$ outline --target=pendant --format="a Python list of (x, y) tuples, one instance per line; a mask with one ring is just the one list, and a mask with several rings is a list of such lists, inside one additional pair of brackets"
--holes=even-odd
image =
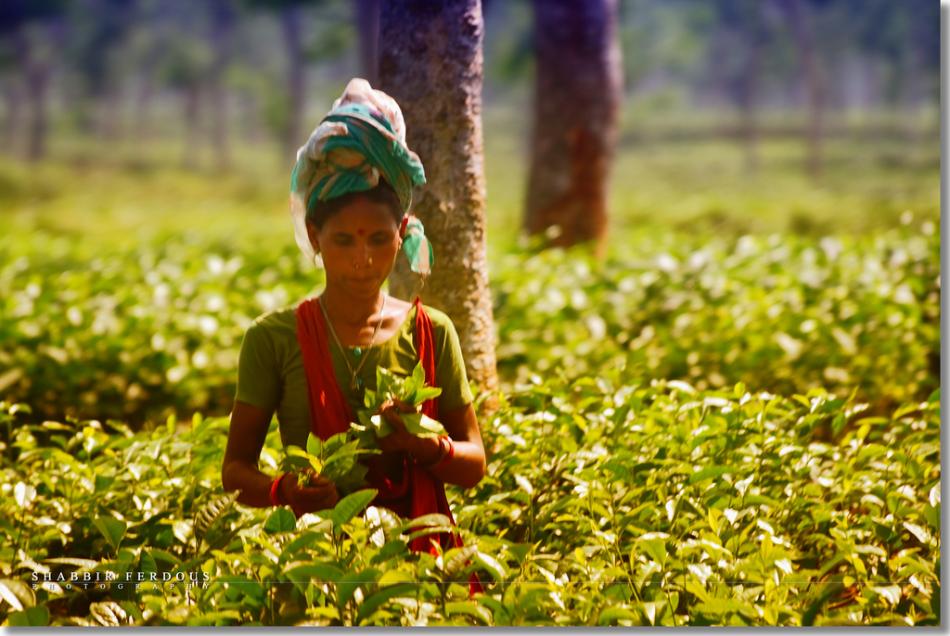
[(362, 352), (362, 351), (361, 347), (357, 346), (352, 349), (354, 355), (357, 357), (361, 356)]

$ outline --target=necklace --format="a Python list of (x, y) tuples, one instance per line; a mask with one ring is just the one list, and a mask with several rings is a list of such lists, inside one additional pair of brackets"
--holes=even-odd
[[(342, 354), (343, 358), (351, 377), (350, 386), (350, 390), (359, 390), (362, 386), (362, 379), (357, 376), (368, 356), (362, 357), (354, 370), (347, 356), (346, 351), (338, 337), (333, 327), (321, 297), (318, 301), (324, 316), (325, 321), (332, 337)], [(388, 295), (384, 292), (383, 301), (380, 310), (380, 318), (373, 332), (370, 342), (366, 348), (372, 348), (383, 320), (384, 311)], [(359, 346), (353, 348), (355, 355), (361, 356), (363, 352)]]

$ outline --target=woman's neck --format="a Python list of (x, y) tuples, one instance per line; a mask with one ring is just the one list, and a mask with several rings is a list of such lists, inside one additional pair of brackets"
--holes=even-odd
[(365, 326), (377, 312), (381, 310), (385, 293), (381, 291), (377, 293), (375, 297), (361, 298), (356, 298), (328, 285), (321, 295), (321, 299), (327, 312), (333, 321), (342, 323), (348, 326), (356, 327)]

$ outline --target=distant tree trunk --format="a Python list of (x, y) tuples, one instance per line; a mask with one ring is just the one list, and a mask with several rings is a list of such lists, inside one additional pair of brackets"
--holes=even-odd
[(200, 142), (199, 133), (199, 121), (201, 98), (200, 84), (196, 82), (190, 82), (182, 88), (184, 92), (183, 99), (185, 131), (185, 139), (183, 159), (183, 166), (188, 169), (193, 169), (197, 167), (197, 149)]
[[(483, 20), (478, 0), (384, 0), (380, 20), (380, 87), (400, 103), (406, 121), (409, 147), (419, 154), (426, 168), (427, 184), (414, 207), (432, 241), (436, 259), (434, 270), (422, 290), (423, 301), (448, 313), (458, 329), (469, 378), (493, 395), (497, 385), (493, 322), (486, 256), (485, 199), (481, 113)], [(390, 280), (392, 294), (409, 299), (415, 279), (401, 259)], [(495, 404), (490, 398), (489, 409)]]
[(745, 169), (747, 173), (755, 173), (758, 169), (759, 164), (757, 148), (758, 133), (757, 120), (757, 113), (755, 105), (757, 85), (758, 61), (754, 55), (750, 55), (745, 66), (744, 77), (740, 84), (738, 97), (741, 121), (740, 127), (745, 157)]
[(155, 83), (154, 76), (155, 63), (150, 60), (142, 66), (139, 79), (140, 83), (135, 98), (135, 137), (140, 140), (146, 141), (151, 139), (153, 131), (152, 118), (151, 120), (152, 103), (155, 91)]
[(242, 139), (252, 145), (265, 145), (268, 140), (267, 130), (262, 124), (260, 97), (258, 93), (246, 90), (238, 94), (237, 105), (237, 116), (240, 123), (240, 127), (243, 132)]
[(929, 11), (911, 10), (909, 20), (908, 37), (905, 44), (905, 86), (903, 99), (907, 115), (899, 120), (905, 122), (904, 135), (908, 143), (913, 143), (921, 133), (920, 124), (920, 113), (921, 105), (930, 106), (927, 81), (930, 70), (927, 63), (926, 48), (933, 45), (932, 39), (939, 39), (939, 27), (931, 31), (929, 23), (933, 18)]
[(20, 85), (13, 73), (7, 73), (2, 82), (4, 86), (5, 117), (2, 147), (4, 151), (12, 155), (18, 141), (17, 134), (21, 124), (20, 120), (22, 93)]
[[(714, 36), (708, 54), (709, 72), (722, 86), (722, 92), (736, 110), (737, 119), (734, 134), (744, 154), (745, 172), (752, 175), (758, 168), (756, 104), (759, 78), (759, 64), (758, 57), (761, 53), (761, 46), (756, 35), (756, 25), (746, 22), (738, 24), (732, 15), (720, 16), (719, 32)], [(729, 136), (734, 132), (729, 128)], [(734, 55), (737, 59), (732, 61)]]
[(110, 141), (114, 141), (120, 138), (122, 134), (122, 115), (121, 111), (122, 95), (121, 87), (117, 86), (114, 79), (110, 79), (105, 89), (99, 98), (99, 116), (98, 127), (101, 138)]
[(785, 0), (784, 7), (789, 18), (792, 33), (801, 64), (808, 102), (808, 138), (807, 171), (815, 178), (820, 176), (822, 169), (822, 156), (823, 124), (825, 93), (824, 78), (818, 62), (815, 39), (810, 18), (806, 13), (807, 8), (802, 0)]
[(14, 47), (23, 73), (26, 101), (31, 116), (27, 129), (26, 158), (30, 161), (39, 161), (46, 155), (46, 141), (48, 125), (47, 104), (48, 87), (50, 74), (50, 66), (46, 60), (41, 59), (33, 53), (30, 39), (21, 27), (14, 36)]
[(379, 34), (380, 0), (358, 0), (355, 4), (356, 21), (359, 37), (360, 71), (362, 77), (375, 87), (378, 81)]
[(562, 247), (593, 240), (597, 253), (602, 253), (607, 226), (607, 185), (617, 134), (617, 123), (622, 87), (621, 55), (617, 35), (618, 0), (564, 0), (557, 2), (534, 0), (536, 58), (536, 80), (532, 152), (525, 219), (525, 227), (530, 234), (538, 234), (555, 225), (561, 230), (552, 243)]
[(214, 57), (210, 71), (210, 98), (213, 115), (211, 121), (211, 140), (215, 156), (215, 161), (219, 170), (225, 170), (231, 167), (231, 156), (228, 129), (229, 112), (227, 91), (225, 85), (226, 74), (230, 65), (233, 52), (233, 38), (235, 18), (235, 10), (232, 0), (217, 0), (212, 7), (212, 39), (214, 51)]
[(748, 41), (745, 58), (738, 88), (738, 101), (741, 118), (741, 131), (745, 152), (745, 168), (748, 173), (755, 173), (759, 168), (758, 145), (757, 105), (760, 74), (760, 60), (763, 54), (766, 42), (765, 34), (759, 24), (751, 26), (750, 32), (746, 34)]
[(134, 98), (134, 116), (135, 138), (144, 141), (150, 140), (155, 132), (155, 127), (152, 117), (158, 72), (161, 64), (167, 55), (165, 38), (161, 35), (162, 31), (158, 26), (171, 19), (168, 14), (176, 8), (168, 3), (161, 3), (150, 6), (139, 3), (139, 15), (133, 19), (140, 23), (146, 22), (154, 26), (150, 34), (146, 49), (135, 74), (138, 81)]
[(290, 4), (281, 10), (281, 22), (287, 55), (287, 88), (289, 101), (283, 146), (285, 161), (290, 161), (297, 149), (305, 140), (301, 138), (301, 134), (305, 103), (305, 68), (302, 42), (301, 7), (296, 4)]

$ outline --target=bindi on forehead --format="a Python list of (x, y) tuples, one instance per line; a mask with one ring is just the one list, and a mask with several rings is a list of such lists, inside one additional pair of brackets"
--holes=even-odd
[(357, 231), (357, 235), (360, 236), (364, 236), (366, 232), (365, 231), (363, 228), (358, 228)]

